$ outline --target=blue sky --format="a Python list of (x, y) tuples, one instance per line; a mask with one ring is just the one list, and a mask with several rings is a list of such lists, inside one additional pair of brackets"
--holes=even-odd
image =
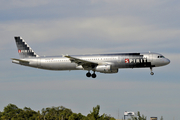
[[(180, 26), (179, 19), (180, 7), (180, 2), (176, 0), (161, 0), (157, 1), (153, 0), (141, 0), (137, 1), (131, 0), (85, 0), (87, 1), (80, 0), (72, 1), (56, 0), (52, 1), (48, 0), (27, 0), (23, 1), (19, 0), (0, 0), (0, 29), (1, 33), (0, 46), (0, 93), (1, 97), (0, 102), (0, 111), (3, 111), (3, 108), (10, 103), (16, 104), (20, 109), (26, 106), (36, 110), (41, 110), (42, 108), (56, 106), (64, 106), (70, 108), (74, 112), (86, 115), (97, 105), (101, 105), (101, 113), (111, 114), (113, 117), (118, 118), (118, 108), (122, 119), (124, 111), (139, 111), (148, 117), (155, 116), (159, 117), (162, 116), (166, 119), (180, 119), (179, 115), (180, 105), (180, 84), (179, 80), (180, 76), (179, 72), (180, 68), (179, 58), (180, 60)], [(154, 68), (155, 75), (151, 77), (149, 69), (120, 69), (119, 73), (110, 75), (97, 73), (98, 77), (95, 79), (90, 79), (85, 76), (86, 71), (49, 71), (36, 69), (12, 64), (10, 58), (19, 58), (13, 37), (21, 35), (37, 54), (42, 55), (80, 54), (91, 53), (122, 52), (142, 52), (151, 51), (160, 53), (170, 59), (171, 63), (167, 66), (158, 68)]]

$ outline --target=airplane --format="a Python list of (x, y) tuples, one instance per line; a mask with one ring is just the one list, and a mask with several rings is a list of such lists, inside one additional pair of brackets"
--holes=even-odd
[[(151, 72), (152, 73), (149, 74), (154, 75), (152, 68), (166, 65), (170, 63), (170, 60), (162, 55), (158, 53), (147, 52), (141, 53), (115, 53), (99, 54), (95, 54), (75, 55), (71, 55), (49, 56), (40, 56), (34, 52), (30, 46), (19, 36), (15, 36), (15, 41), (17, 46), (20, 59), (12, 58), (12, 63), (13, 63), (25, 66), (48, 70), (60, 70), (58, 71), (66, 70), (70, 70), (68, 71), (75, 70), (84, 70), (88, 71), (86, 75), (88, 77), (96, 78), (96, 76), (97, 76), (95, 72), (106, 73), (104, 74), (118, 73), (118, 70), (122, 68), (150, 68)], [(94, 71), (91, 75), (90, 71)]]

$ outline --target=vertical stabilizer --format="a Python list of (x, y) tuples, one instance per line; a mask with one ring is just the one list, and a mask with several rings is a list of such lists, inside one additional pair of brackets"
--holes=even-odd
[(31, 48), (21, 37), (17, 36), (18, 37), (14, 37), (15, 39), (16, 44), (18, 49), (18, 51), (20, 58), (26, 58), (35, 57), (39, 57)]

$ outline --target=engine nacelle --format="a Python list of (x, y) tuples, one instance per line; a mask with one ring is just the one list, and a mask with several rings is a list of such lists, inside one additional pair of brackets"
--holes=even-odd
[(117, 69), (112, 69), (112, 66), (110, 65), (98, 65), (95, 69), (95, 71), (103, 73), (118, 73), (118, 69), (116, 68)]

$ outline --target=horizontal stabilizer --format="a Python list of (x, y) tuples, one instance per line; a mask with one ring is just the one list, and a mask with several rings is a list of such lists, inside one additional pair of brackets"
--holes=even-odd
[(29, 61), (19, 59), (11, 58), (13, 60), (18, 61), (24, 63), (29, 63)]

